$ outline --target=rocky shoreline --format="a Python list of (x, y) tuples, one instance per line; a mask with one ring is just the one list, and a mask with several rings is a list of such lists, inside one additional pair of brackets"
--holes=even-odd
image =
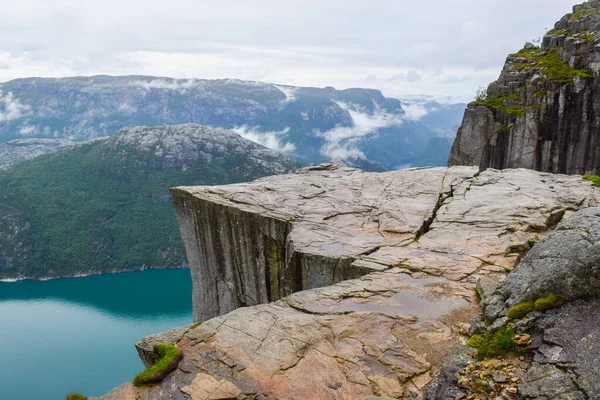
[(138, 272), (150, 270), (182, 269), (187, 269), (190, 267), (187, 265), (180, 266), (150, 266), (152, 267), (143, 266), (139, 268), (135, 268), (124, 270), (120, 269), (111, 271), (95, 271), (87, 273), (68, 276), (48, 277), (40, 278), (26, 277), (10, 278), (0, 279), (0, 282), (9, 283), (24, 281), (39, 281), (41, 282), (59, 279), (84, 278), (86, 277), (102, 275), (127, 273), (134, 272)]

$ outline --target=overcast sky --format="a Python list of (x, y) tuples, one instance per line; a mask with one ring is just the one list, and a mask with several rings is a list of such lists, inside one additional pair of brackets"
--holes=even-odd
[(304, 86), (369, 87), (381, 89), (388, 97), (400, 97), (413, 94), (472, 99), (476, 89), (496, 79), (508, 53), (518, 50), (526, 41), (539, 37), (563, 15), (571, 10), (572, 0), (236, 0), (0, 0), (0, 81), (31, 76), (53, 77), (79, 75), (109, 74), (114, 75), (139, 74), (187, 78), (235, 78)]

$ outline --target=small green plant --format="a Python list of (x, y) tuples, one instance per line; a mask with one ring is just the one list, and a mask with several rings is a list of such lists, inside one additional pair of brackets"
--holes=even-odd
[(535, 303), (535, 310), (542, 312), (556, 308), (557, 308), (563, 305), (566, 299), (564, 297), (552, 294), (546, 297), (538, 299)]
[(584, 175), (583, 178), (593, 183), (595, 186), (600, 187), (600, 176), (594, 175)]
[(68, 394), (65, 399), (66, 400), (87, 400), (87, 397), (79, 393), (71, 393), (73, 394)]
[(202, 324), (200, 322), (196, 322), (196, 323), (191, 324), (189, 328), (191, 330), (196, 328)]
[(466, 344), (469, 347), (477, 349), (476, 354), (477, 359), (482, 359), (494, 357), (515, 349), (517, 346), (514, 336), (514, 332), (511, 328), (505, 327), (501, 327), (493, 333), (487, 333), (484, 335), (473, 335)]
[(529, 247), (532, 248), (537, 244), (537, 241), (533, 239), (529, 239), (527, 243), (528, 243)]
[(134, 378), (133, 383), (136, 386), (146, 385), (160, 382), (166, 375), (174, 370), (177, 366), (182, 357), (182, 356), (179, 350), (176, 346), (164, 344), (158, 344), (153, 347), (154, 354), (155, 353), (161, 357), (159, 361), (151, 367), (140, 373)]
[(508, 311), (507, 316), (512, 319), (521, 319), (530, 313), (535, 309), (535, 303), (532, 301), (526, 302), (518, 304), (514, 306)]

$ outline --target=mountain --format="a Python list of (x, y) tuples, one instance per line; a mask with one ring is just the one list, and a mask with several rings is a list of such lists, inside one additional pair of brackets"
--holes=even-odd
[(0, 168), (5, 168), (11, 165), (34, 158), (41, 155), (55, 151), (59, 149), (74, 146), (75, 142), (62, 139), (17, 139), (4, 143), (0, 143)]
[(156, 266), (180, 266), (187, 263), (175, 217), (172, 210), (169, 187), (180, 185), (208, 185), (248, 181), (264, 176), (294, 171), (299, 165), (288, 156), (263, 147), (230, 131), (188, 124), (177, 126), (125, 128), (109, 138), (100, 139), (51, 153), (0, 171), (0, 278), (40, 278), (123, 271)]
[(23, 138), (67, 139), (73, 141), (82, 141), (111, 135), (121, 128), (132, 126), (154, 126), (193, 123), (234, 130), (241, 135), (273, 149), (286, 151), (301, 163), (319, 163), (332, 160), (367, 159), (388, 168), (412, 162), (426, 146), (428, 140), (445, 132), (453, 126), (455, 120), (445, 115), (454, 112), (439, 105), (427, 104), (428, 113), (421, 121), (408, 117), (399, 100), (387, 98), (378, 90), (366, 89), (346, 89), (297, 87), (235, 80), (170, 79), (145, 76), (94, 76), (53, 79), (35, 78), (19, 79), (0, 84), (0, 143)]
[(574, 7), (573, 12), (564, 16), (544, 37), (540, 48), (529, 43), (522, 49), (508, 57), (498, 80), (478, 95), (478, 99), (468, 106), (449, 159), (449, 165), (476, 165), (482, 168), (526, 168), (562, 174), (600, 174), (600, 122), (597, 111), (600, 107), (600, 67), (597, 50), (600, 45), (600, 1), (593, 0)]

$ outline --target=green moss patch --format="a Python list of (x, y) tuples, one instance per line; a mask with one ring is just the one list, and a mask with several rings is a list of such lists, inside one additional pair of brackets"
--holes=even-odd
[[(518, 116), (524, 115), (526, 113), (527, 109), (521, 101), (521, 99), (519, 95), (515, 93), (507, 96), (498, 97), (494, 95), (489, 95), (484, 99), (480, 99), (475, 101), (476, 104), (484, 105), (484, 106), (498, 110), (500, 110), (507, 114)], [(510, 128), (507, 130), (510, 131)]]
[(575, 21), (580, 20), (587, 16), (595, 16), (600, 15), (600, 10), (596, 9), (591, 3), (585, 2), (575, 7), (577, 10), (572, 13), (567, 15), (570, 21)]
[(477, 349), (482, 344), (484, 340), (484, 336), (483, 335), (475, 334), (467, 341), (465, 345), (468, 347), (469, 347)]
[(487, 333), (484, 335), (473, 335), (466, 344), (469, 347), (477, 349), (476, 354), (477, 359), (482, 359), (496, 357), (504, 353), (514, 350), (517, 346), (514, 336), (514, 332), (511, 328), (503, 327), (492, 333)]
[(158, 344), (153, 346), (153, 351), (161, 357), (159, 361), (151, 367), (140, 373), (134, 378), (133, 383), (136, 386), (141, 386), (160, 382), (169, 373), (176, 369), (179, 362), (182, 358), (182, 355), (176, 346), (163, 344)]
[(553, 309), (557, 308), (563, 305), (566, 299), (564, 297), (552, 294), (552, 295), (536, 300), (534, 305), (536, 310), (542, 312)]
[(87, 400), (87, 397), (79, 393), (73, 393), (66, 396), (65, 400)]
[(508, 311), (507, 316), (512, 319), (521, 319), (530, 313), (535, 310), (535, 304), (532, 300), (531, 302), (526, 302), (518, 304), (514, 306)]
[(600, 176), (594, 175), (584, 175), (583, 178), (593, 183), (595, 186), (600, 187)]

